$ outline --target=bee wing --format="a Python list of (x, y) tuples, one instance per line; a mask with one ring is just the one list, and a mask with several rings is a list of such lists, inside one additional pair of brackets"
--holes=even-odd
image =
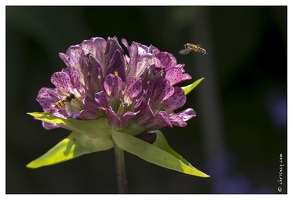
[(186, 49), (181, 49), (179, 52), (179, 54), (183, 55), (187, 55), (190, 51), (189, 49), (185, 48)]
[(196, 46), (200, 47), (201, 46), (203, 45), (201, 44), (196, 44)]
[(74, 99), (73, 99), (69, 102), (67, 102), (69, 103), (65, 105), (64, 108), (69, 115), (73, 114), (73, 113), (81, 110), (81, 108), (78, 102)]

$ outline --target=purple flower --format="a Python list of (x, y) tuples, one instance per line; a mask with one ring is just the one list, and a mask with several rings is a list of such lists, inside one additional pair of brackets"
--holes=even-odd
[[(146, 46), (136, 42), (129, 45), (125, 39), (121, 39), (128, 52), (126, 54), (118, 42), (116, 37), (105, 39), (98, 37), (84, 41), (78, 45), (70, 46), (66, 53), (59, 53), (67, 68), (53, 74), (51, 81), (55, 86), (55, 88), (43, 88), (39, 91), (37, 99), (45, 112), (49, 112), (54, 116), (64, 118), (71, 118), (84, 120), (88, 120), (100, 118), (106, 118), (110, 126), (113, 128), (134, 135), (153, 130), (157, 130), (166, 126), (172, 127), (175, 126), (183, 127), (187, 125), (185, 122), (196, 115), (194, 110), (189, 108), (178, 113), (173, 112), (183, 106), (186, 101), (186, 97), (182, 88), (174, 85), (188, 79), (192, 79), (190, 75), (184, 73), (184, 64), (177, 64), (176, 58), (170, 53), (166, 52), (162, 52), (154, 46)], [(59, 125), (43, 122), (44, 127), (48, 129), (61, 126)]]
[(176, 126), (183, 127), (187, 125), (187, 121), (196, 115), (195, 111), (191, 108), (175, 113), (180, 108), (186, 103), (186, 95), (204, 79), (202, 78), (185, 87), (174, 86), (185, 80), (191, 79), (190, 75), (184, 73), (184, 64), (177, 64), (176, 58), (170, 53), (161, 51), (152, 45), (146, 46), (133, 41), (130, 46), (126, 40), (122, 38), (123, 50), (116, 37), (105, 39), (98, 37), (89, 40), (85, 40), (79, 45), (70, 46), (66, 52), (58, 54), (67, 66), (60, 72), (54, 73), (51, 78), (54, 88), (41, 88), (38, 94), (37, 99), (45, 112), (27, 113), (42, 121), (44, 128), (49, 129), (61, 127), (72, 131), (70, 135), (62, 140), (46, 153), (28, 164), (28, 168), (37, 168), (63, 162), (85, 154), (107, 150), (114, 147), (117, 175), (122, 176), (117, 179), (122, 180), (124, 168), (123, 151), (126, 151), (156, 165), (195, 176), (205, 177), (209, 176), (195, 168), (186, 160), (172, 149), (168, 144), (164, 136), (159, 130), (166, 126), (171, 127)]

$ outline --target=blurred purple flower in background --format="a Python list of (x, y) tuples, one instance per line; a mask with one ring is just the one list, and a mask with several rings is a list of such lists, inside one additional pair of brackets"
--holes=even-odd
[(287, 125), (287, 98), (285, 94), (279, 89), (272, 89), (267, 95), (265, 100), (266, 106), (267, 111), (271, 120), (273, 127), (278, 130), (282, 130), (286, 129)]

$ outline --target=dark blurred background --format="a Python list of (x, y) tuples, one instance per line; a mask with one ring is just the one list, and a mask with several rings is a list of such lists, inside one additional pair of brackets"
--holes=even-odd
[[(197, 168), (209, 174), (211, 178), (200, 178), (169, 170), (149, 163), (129, 153), (125, 153), (129, 192), (141, 194), (150, 193), (154, 194), (163, 193), (211, 194), (216, 193), (278, 193), (278, 187), (282, 187), (281, 193), (287, 193), (287, 165), (282, 170), (283, 185), (278, 184), (280, 168), (280, 153), (283, 158), (283, 165), (287, 163), (287, 7), (265, 6), (221, 7), (217, 6), (199, 7), (195, 6), (181, 7), (63, 7), (21, 7), (7, 6), (6, 11), (6, 193), (117, 193), (113, 149), (107, 151), (85, 155), (64, 163), (34, 170), (26, 168), (25, 165), (43, 154), (71, 132), (61, 129), (46, 131), (40, 123), (25, 113), (42, 110), (36, 99), (38, 91), (41, 87), (53, 87), (50, 78), (53, 73), (62, 69), (65, 65), (58, 55), (59, 52), (65, 52), (70, 45), (79, 44), (84, 40), (99, 36), (104, 38), (117, 36), (119, 40), (125, 37), (129, 43), (136, 41), (146, 45), (152, 44), (161, 50), (172, 53), (177, 59), (177, 63), (185, 63), (185, 71), (193, 76), (193, 80), (183, 82), (182, 87), (199, 78), (205, 77), (204, 81), (188, 95), (188, 101), (182, 109), (192, 107), (197, 113), (196, 117), (188, 121), (188, 126), (184, 128), (166, 128), (162, 130), (171, 147)], [(178, 51), (188, 42), (201, 45), (208, 51), (207, 57), (200, 54), (179, 55)]]

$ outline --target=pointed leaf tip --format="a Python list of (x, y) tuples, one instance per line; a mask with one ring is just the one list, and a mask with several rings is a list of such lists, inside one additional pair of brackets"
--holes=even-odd
[(183, 87), (182, 88), (184, 91), (185, 95), (186, 95), (194, 89), (204, 78), (204, 77), (197, 80), (191, 84)]

